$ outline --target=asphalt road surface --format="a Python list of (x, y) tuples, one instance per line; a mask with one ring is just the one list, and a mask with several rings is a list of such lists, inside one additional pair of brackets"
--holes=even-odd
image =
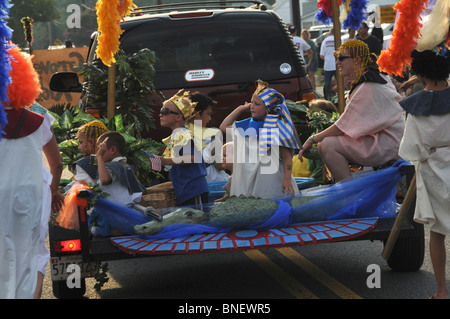
[[(154, 257), (114, 261), (109, 261), (108, 281), (98, 293), (93, 287), (96, 281), (93, 277), (86, 280), (87, 291), (85, 297), (91, 299), (151, 299), (164, 300), (223, 299), (403, 299), (426, 299), (435, 292), (434, 277), (428, 251), (428, 231), (426, 227), (426, 251), (424, 264), (419, 271), (402, 273), (392, 272), (381, 255), (383, 248), (382, 242), (359, 241), (330, 243), (291, 248), (252, 250), (241, 252), (226, 252)], [(51, 289), (50, 271), (45, 278), (42, 299), (55, 299)], [(447, 274), (450, 269), (447, 264)]]

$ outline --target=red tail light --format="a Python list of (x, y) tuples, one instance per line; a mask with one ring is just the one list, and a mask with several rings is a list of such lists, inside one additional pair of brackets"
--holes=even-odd
[(309, 92), (307, 93), (303, 93), (302, 96), (302, 100), (309, 101), (315, 100), (316, 97), (314, 93), (313, 92)]
[(58, 252), (65, 252), (80, 251), (81, 249), (81, 243), (80, 239), (73, 239), (75, 240), (57, 241), (55, 243), (55, 251)]

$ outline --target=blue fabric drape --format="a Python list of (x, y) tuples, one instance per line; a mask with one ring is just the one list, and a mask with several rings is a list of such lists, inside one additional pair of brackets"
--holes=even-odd
[[(293, 197), (277, 200), (278, 207), (274, 213), (267, 219), (257, 223), (249, 225), (245, 228), (259, 231), (268, 229), (283, 228), (293, 223), (375, 217), (382, 218), (395, 217), (397, 205), (396, 200), (397, 184), (405, 173), (401, 168), (409, 163), (401, 159), (391, 167), (378, 171), (353, 175), (351, 180), (324, 187), (305, 189), (298, 196), (310, 196), (311, 200), (302, 205), (293, 208), (290, 204)], [(131, 235), (135, 235), (133, 226), (143, 224), (153, 219), (142, 214), (134, 209), (121, 206), (101, 198), (94, 206), (97, 219), (103, 220), (112, 227), (116, 228)], [(205, 233), (229, 233), (233, 228), (206, 222), (201, 224), (178, 223), (166, 226), (157, 234), (141, 236), (146, 239), (155, 239), (174, 238)]]

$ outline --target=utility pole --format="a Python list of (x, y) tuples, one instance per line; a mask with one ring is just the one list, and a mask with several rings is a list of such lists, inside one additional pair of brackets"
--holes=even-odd
[(291, 5), (293, 24), (297, 27), (298, 33), (299, 35), (301, 31), (301, 18), (300, 1), (302, 0), (291, 0)]

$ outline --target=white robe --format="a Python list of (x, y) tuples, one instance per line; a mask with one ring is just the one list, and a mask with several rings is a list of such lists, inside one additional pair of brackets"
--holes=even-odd
[(37, 263), (42, 207), (43, 187), (42, 154), (42, 124), (41, 127), (33, 133), (25, 137), (17, 139), (7, 139), (3, 138), (0, 142), (0, 201), (1, 205), (0, 214), (0, 298), (33, 298), (36, 286), (37, 276)]
[[(38, 267), (38, 271), (45, 275), (46, 273), (46, 266), (49, 260), (49, 251), (46, 245), (46, 240), (48, 233), (48, 225), (51, 213), (52, 194), (50, 187), (53, 177), (51, 173), (43, 163), (42, 167), (43, 179), (43, 201), (41, 222), (40, 241), (39, 248)], [(54, 117), (47, 112), (43, 113), (44, 121), (42, 126), (43, 140), (43, 144), (45, 145), (51, 140), (53, 136), (50, 129), (54, 121)]]
[[(233, 151), (234, 157), (232, 179), (230, 191), (230, 196), (237, 196), (241, 195), (258, 197), (268, 199), (276, 199), (286, 197), (282, 190), (282, 184), (284, 176), (284, 169), (279, 148), (275, 146), (271, 146), (271, 152), (265, 156), (261, 157), (259, 153), (259, 143), (256, 137), (245, 137), (240, 134), (236, 128), (235, 124), (233, 124)], [(291, 180), (292, 186), (296, 194), (299, 192), (294, 178), (291, 173)]]
[(414, 219), (417, 222), (429, 224), (432, 231), (446, 235), (450, 235), (450, 167), (449, 163), (450, 159), (450, 113), (442, 115), (418, 116), (408, 114), (405, 127), (405, 132), (400, 145), (399, 155), (405, 159), (412, 162), (416, 169), (417, 198)]

